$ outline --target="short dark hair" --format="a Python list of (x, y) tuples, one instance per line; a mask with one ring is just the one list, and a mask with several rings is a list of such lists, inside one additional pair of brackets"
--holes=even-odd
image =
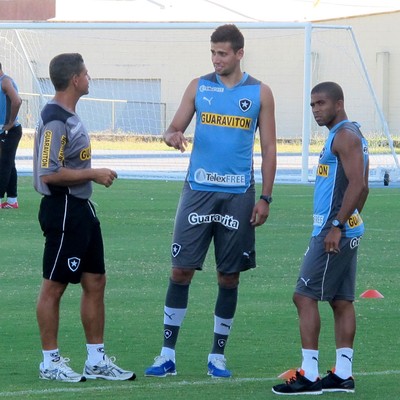
[(333, 82), (327, 81), (329, 82), (323, 82), (318, 84), (312, 89), (311, 94), (320, 93), (322, 92), (327, 94), (328, 97), (334, 101), (344, 100), (344, 94), (342, 89), (341, 86), (334, 82)]
[(233, 24), (226, 24), (220, 26), (215, 30), (211, 36), (211, 43), (230, 42), (231, 46), (235, 53), (240, 49), (244, 48), (244, 39), (243, 35), (239, 29)]
[(83, 57), (78, 53), (64, 53), (56, 56), (51, 60), (49, 67), (49, 71), (51, 80), (54, 86), (56, 91), (61, 91), (65, 90), (68, 86), (71, 79), (74, 75), (78, 75), (82, 72), (84, 63)]
[(2, 69), (2, 65), (0, 61), (0, 69)]

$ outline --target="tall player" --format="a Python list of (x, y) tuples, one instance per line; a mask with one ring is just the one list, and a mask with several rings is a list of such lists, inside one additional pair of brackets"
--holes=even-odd
[[(66, 53), (54, 57), (50, 64), (50, 77), (56, 91), (54, 98), (46, 105), (42, 111), (35, 137), (34, 154), (34, 187), (43, 196), (40, 204), (39, 221), (45, 237), (45, 244), (43, 262), (43, 281), (37, 305), (37, 316), (42, 346), (43, 359), (39, 368), (39, 378), (67, 382), (81, 382), (87, 379), (130, 380), (136, 379), (134, 372), (123, 370), (114, 363), (115, 358), (106, 356), (104, 348), (104, 330), (105, 318), (104, 293), (106, 282), (102, 233), (94, 206), (90, 199), (92, 192), (92, 182), (109, 187), (117, 177), (116, 172), (107, 168), (91, 168), (91, 148), (89, 136), (80, 118), (76, 113), (76, 105), (81, 96), (88, 94), (90, 77), (81, 55), (77, 53)], [(75, 372), (68, 364), (69, 359), (62, 357), (59, 351), (57, 339), (59, 323), (60, 301), (69, 283), (75, 284), (80, 283), (82, 288), (81, 309), (81, 318), (86, 338), (87, 359), (82, 374)]]
[[(360, 131), (357, 123), (349, 121), (344, 106), (344, 97), (342, 89), (336, 82), (323, 82), (313, 88), (311, 94), (311, 105), (314, 117), (319, 126), (326, 126), (329, 130), (329, 134), (320, 156), (315, 185), (314, 200), (314, 225), (311, 238), (300, 271), (293, 299), (298, 311), (302, 349), (302, 364), (295, 377), (287, 382), (273, 387), (272, 392), (282, 395), (311, 394), (320, 394), (324, 391), (331, 392), (354, 392), (354, 380), (352, 376), (353, 346), (356, 329), (355, 311), (354, 307), (357, 257), (357, 252), (361, 237), (364, 231), (364, 224), (360, 214), (363, 208), (368, 195), (368, 174), (369, 162), (367, 142)], [(328, 301), (333, 311), (335, 326), (336, 356), (336, 366), (324, 378), (320, 379), (318, 365), (319, 352), (318, 345), (320, 329), (319, 301)]]
[[(264, 224), (268, 216), (276, 168), (276, 139), (273, 95), (270, 88), (241, 70), (240, 64), (244, 54), (244, 37), (235, 25), (228, 24), (216, 28), (211, 37), (211, 58), (215, 71), (192, 81), (186, 89), (179, 107), (163, 138), (167, 145), (184, 152), (188, 146), (184, 133), (196, 113), (196, 124), (193, 148), (187, 175), (177, 210), (171, 251), (172, 267), (164, 308), (164, 341), (160, 354), (145, 372), (146, 376), (162, 377), (176, 374), (175, 346), (178, 338), (178, 334), (187, 310), (190, 284), (196, 270), (201, 270), (210, 244), (214, 240), (218, 290), (214, 318), (214, 336), (212, 348), (208, 356), (207, 366), (209, 376), (221, 378), (231, 377), (231, 371), (226, 368), (225, 347), (231, 330), (237, 304), (239, 279), (240, 273), (256, 266), (255, 255), (255, 228)], [(257, 127), (259, 131), (262, 153), (262, 191), (260, 199), (256, 202), (253, 169), (253, 146)]]

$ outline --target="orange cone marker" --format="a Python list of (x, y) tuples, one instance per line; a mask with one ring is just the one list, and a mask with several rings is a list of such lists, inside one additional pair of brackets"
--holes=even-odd
[(289, 369), (278, 376), (278, 378), (282, 379), (286, 381), (288, 381), (292, 378), (296, 376), (296, 369)]
[(361, 298), (384, 298), (384, 297), (380, 292), (376, 290), (370, 289), (371, 290), (367, 290), (360, 295)]

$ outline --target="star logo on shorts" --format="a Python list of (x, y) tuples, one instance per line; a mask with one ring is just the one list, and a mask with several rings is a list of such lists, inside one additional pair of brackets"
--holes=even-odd
[(240, 109), (245, 112), (249, 110), (252, 104), (252, 101), (246, 98), (242, 99), (240, 99), (239, 102)]
[(178, 243), (173, 243), (171, 247), (171, 253), (173, 257), (177, 257), (177, 256), (179, 253), (181, 249), (181, 245), (177, 244)]
[(80, 262), (81, 260), (79, 258), (75, 257), (70, 257), (72, 258), (68, 258), (68, 266), (70, 270), (74, 272), (79, 268)]

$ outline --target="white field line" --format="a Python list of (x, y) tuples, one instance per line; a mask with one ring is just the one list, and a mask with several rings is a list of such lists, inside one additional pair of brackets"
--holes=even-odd
[[(198, 386), (207, 386), (227, 383), (231, 384), (239, 384), (251, 382), (268, 382), (279, 381), (279, 378), (275, 377), (266, 377), (264, 378), (243, 378), (221, 379), (211, 379), (213, 378), (197, 381), (172, 381), (176, 378), (169, 378), (165, 379), (159, 378), (141, 378), (148, 380), (153, 380), (154, 382), (150, 384), (145, 384), (136, 382), (132, 382), (128, 385), (120, 386), (115, 382), (114, 384), (106, 386), (90, 386), (84, 383), (71, 383), (71, 387), (54, 388), (50, 389), (34, 390), (27, 390), (8, 392), (0, 392), (0, 398), (31, 395), (47, 395), (61, 393), (79, 393), (102, 392), (112, 390), (114, 393), (119, 392), (135, 390), (135, 388), (168, 388), (197, 385)], [(354, 373), (354, 377), (361, 376), (400, 375), (400, 370), (386, 370), (388, 371), (366, 372)]]

